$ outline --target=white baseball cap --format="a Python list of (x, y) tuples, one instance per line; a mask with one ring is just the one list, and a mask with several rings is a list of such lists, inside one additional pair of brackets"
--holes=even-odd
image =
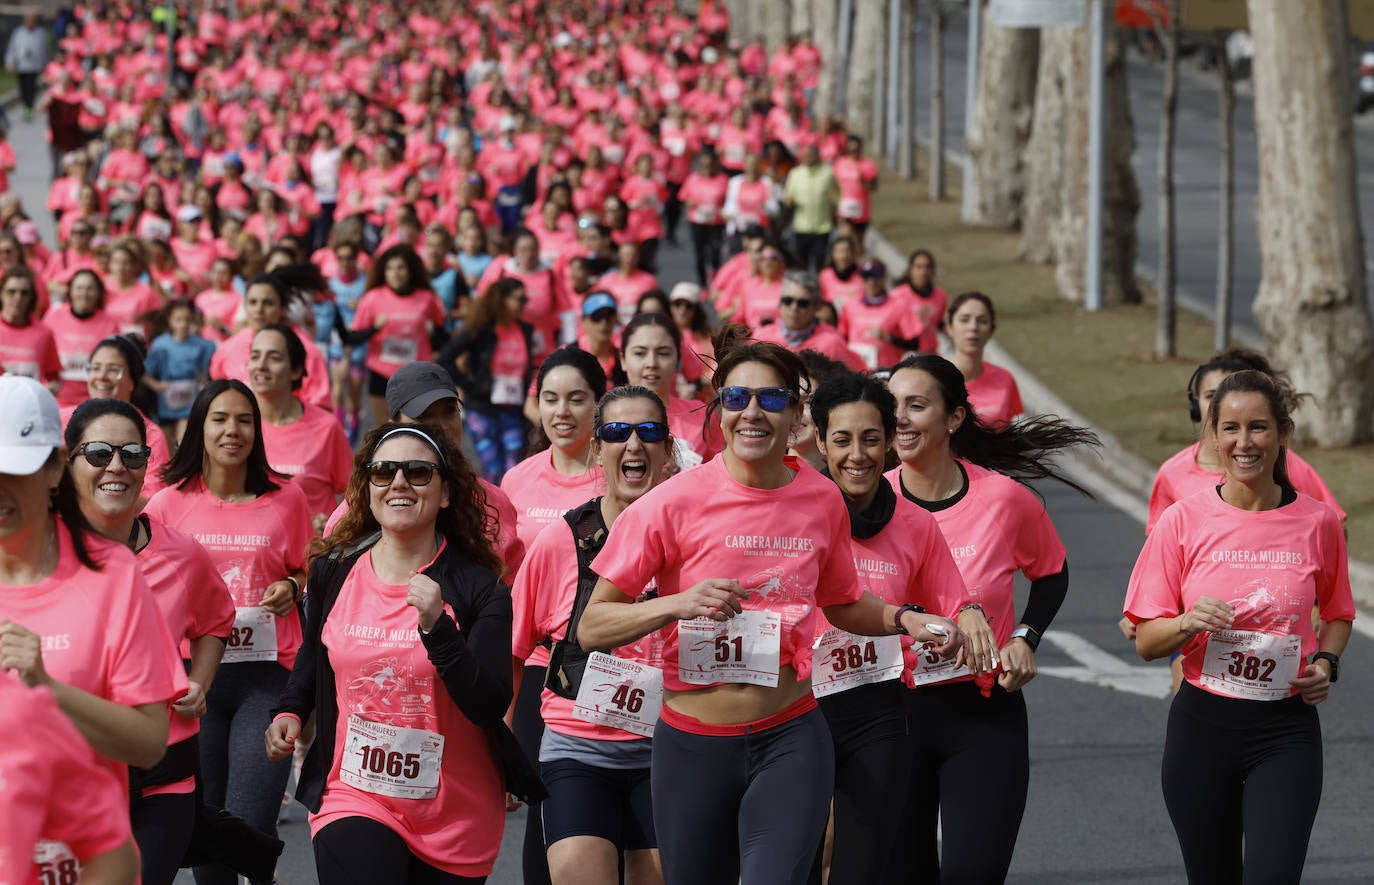
[(18, 375), (0, 376), (0, 473), (27, 476), (37, 472), (48, 460), (54, 449), (63, 445), (62, 426), (58, 405), (50, 391), (36, 380)]

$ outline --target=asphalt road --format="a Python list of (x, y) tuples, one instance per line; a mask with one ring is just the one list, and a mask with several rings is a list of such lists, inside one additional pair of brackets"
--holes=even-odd
[[(1174, 166), (1179, 297), (1210, 311), (1216, 287), (1219, 198), (1218, 102), (1215, 72), (1202, 72), (1195, 57), (1181, 60)], [(1237, 331), (1258, 335), (1251, 304), (1261, 282), (1261, 259), (1257, 228), (1259, 167), (1253, 107), (1246, 83), (1237, 93), (1234, 122), (1235, 172), (1234, 317)], [(1130, 53), (1128, 78), (1136, 142), (1133, 165), (1142, 203), (1136, 222), (1139, 242), (1138, 266), (1151, 278), (1157, 264), (1159, 247), (1157, 174), (1163, 65)], [(945, 55), (946, 150), (964, 154), (964, 99), (967, 68), (967, 17), (965, 9), (955, 5), (946, 16)], [(1365, 257), (1370, 274), (1374, 274), (1374, 114), (1365, 114), (1355, 125), (1358, 181), (1358, 196), (1364, 227)], [(919, 137), (929, 138), (931, 81), (927, 3), (917, 5), (916, 123)], [(1374, 286), (1366, 287), (1374, 299)]]
[[(1139, 522), (1117, 510), (1052, 484), (1041, 490), (1069, 551), (1073, 588), (1038, 657), (1042, 673), (1026, 690), (1030, 709), (1031, 763), (1030, 799), (1009, 881), (1016, 883), (1125, 883), (1169, 885), (1184, 881), (1178, 850), (1159, 790), (1159, 766), (1167, 709), (1167, 669), (1161, 664), (1143, 665), (1115, 628), (1127, 579), (1144, 535)], [(1374, 677), (1362, 664), (1374, 657), (1374, 640), (1358, 631), (1348, 648), (1342, 680), (1321, 710), (1325, 733), (1326, 787), (1311, 845), (1305, 883), (1368, 883), (1374, 866), (1374, 843), (1370, 840), (1366, 797), (1374, 791), (1374, 709), (1366, 702), (1374, 693)], [(9, 135), (20, 161), (13, 183), (37, 221), (49, 232), (52, 224), (42, 209), (47, 191), (46, 148), (40, 124), (18, 122)], [(315, 882), (308, 830), (297, 805), (280, 831), (288, 846), (278, 870), (282, 885)], [(502, 852), (490, 881), (494, 885), (521, 883), (519, 848), (524, 812), (509, 817)], [(667, 247), (660, 276), (665, 286), (690, 276), (687, 254)], [(184, 871), (178, 883), (192, 882)]]

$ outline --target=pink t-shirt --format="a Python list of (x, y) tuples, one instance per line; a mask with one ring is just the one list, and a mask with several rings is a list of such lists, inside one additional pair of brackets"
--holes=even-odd
[[(561, 517), (545, 528), (536, 539), (512, 588), (514, 619), (512, 652), (517, 661), (529, 659), (545, 638), (565, 639), (578, 582), (577, 550), (571, 527)], [(588, 722), (573, 716), (573, 701), (546, 689), (541, 694), (541, 714), (546, 726), (562, 734), (586, 739), (620, 741), (642, 739), (641, 735), (610, 726)], [(613, 650), (614, 656), (651, 666), (660, 666), (663, 639), (658, 631), (631, 644)]]
[(667, 404), (668, 421), (673, 438), (685, 441), (704, 460), (709, 460), (724, 449), (723, 436), (717, 419), (713, 418), (708, 421), (706, 417), (706, 404), (695, 400), (686, 400), (670, 393)]
[(335, 509), (337, 499), (344, 491), (352, 470), (353, 454), (343, 429), (333, 414), (313, 405), (303, 403), (304, 413), (300, 419), (289, 425), (262, 424), (262, 432), (269, 463), (272, 469), (291, 477), (304, 493), (311, 516), (328, 515)]
[[(1201, 442), (1189, 446), (1172, 456), (1159, 468), (1151, 490), (1146, 528), (1148, 534), (1168, 507), (1175, 502), (1206, 489), (1212, 489), (1224, 482), (1224, 473), (1204, 469), (1196, 461)], [(1291, 448), (1286, 451), (1286, 465), (1289, 478), (1296, 490), (1322, 502), (1335, 512), (1342, 523), (1346, 522), (1347, 514), (1338, 504), (1333, 494), (1310, 464), (1300, 457)]]
[(863, 280), (855, 267), (847, 279), (842, 279), (832, 267), (826, 267), (817, 275), (822, 299), (827, 301), (834, 305), (838, 312), (851, 299), (861, 298), (864, 290)]
[(978, 378), (965, 381), (969, 399), (976, 415), (989, 425), (1004, 426), (1025, 412), (1016, 382), (1010, 371), (984, 361), (982, 372)]
[[(181, 655), (190, 658), (189, 640), (209, 635), (227, 638), (234, 625), (235, 613), (233, 599), (208, 554), (191, 536), (150, 519), (150, 542), (136, 556), (163, 619), (174, 640), (182, 646)], [(183, 716), (169, 708), (169, 746), (199, 733), (199, 720)], [(192, 792), (194, 780), (188, 779), (178, 784), (146, 788), (143, 795)]]
[(25, 326), (14, 326), (0, 319), (0, 366), (5, 374), (18, 375), (45, 382), (58, 380), (62, 371), (62, 365), (52, 330), (47, 326), (36, 320)]
[[(415, 609), (406, 604), (408, 585), (387, 584), (376, 575), (369, 550), (359, 558), (346, 577), (322, 630), (321, 640), (335, 674), (339, 717), (335, 737), (336, 754), (329, 773), (319, 812), (310, 816), (312, 836), (332, 822), (349, 816), (375, 820), (401, 836), (410, 851), (431, 866), (461, 877), (489, 876), (500, 846), (505, 821), (503, 780), (484, 732), (459, 710), (429, 659), (418, 630)], [(345, 756), (359, 752), (349, 741), (350, 720), (355, 717), (384, 726), (414, 729), (443, 737), (437, 763), (437, 793), (430, 799), (395, 796), (369, 791), (344, 781)], [(417, 763), (421, 771), (427, 760), (421, 755)], [(385, 756), (389, 743), (380, 749)]]
[[(933, 614), (953, 618), (969, 599), (966, 587), (934, 516), (898, 493), (895, 512), (890, 522), (877, 534), (869, 538), (851, 538), (858, 581), (861, 588), (886, 602), (898, 605), (914, 602)], [(920, 653), (920, 647), (909, 637), (902, 637), (906, 672), (910, 672)], [(829, 626), (826, 622), (818, 625), (821, 633)]]
[[(1124, 605), (1125, 614), (1135, 623), (1182, 614), (1205, 594), (1234, 606), (1236, 616), (1232, 631), (1202, 632), (1189, 639), (1182, 647), (1184, 679), (1195, 686), (1218, 695), (1237, 696), (1203, 674), (1238, 654), (1244, 662), (1246, 651), (1231, 651), (1226, 639), (1236, 633), (1300, 637), (1300, 657), (1305, 660), (1319, 645), (1311, 623), (1311, 608), (1316, 604), (1324, 621), (1353, 620), (1355, 612), (1349, 580), (1347, 548), (1340, 522), (1329, 507), (1300, 493), (1292, 503), (1267, 511), (1245, 511), (1227, 504), (1213, 488), (1183, 499), (1168, 508), (1148, 536), (1132, 574)], [(1297, 692), (1285, 690), (1288, 679), (1301, 675), (1303, 660), (1290, 662), (1298, 670), (1283, 672), (1282, 662), (1256, 652), (1256, 666), (1231, 676), (1242, 676), (1283, 698)], [(1253, 635), (1239, 645), (1251, 647)]]
[(87, 385), (89, 358), (96, 345), (105, 338), (119, 331), (117, 321), (99, 309), (85, 319), (76, 318), (69, 303), (60, 303), (49, 310), (41, 321), (52, 331), (62, 367), (61, 375), (62, 385), (57, 398), (60, 406), (75, 406), (89, 397)]
[(0, 744), (0, 882), (21, 883), (76, 881), (76, 869), (35, 864), (35, 848), (41, 839), (63, 842), (79, 860), (119, 848), (131, 839), (127, 792), (59, 707), (52, 693), (46, 688), (29, 689), (12, 673), (0, 671), (0, 726), (7, 736)]
[(909, 300), (894, 291), (879, 304), (869, 304), (861, 296), (848, 299), (839, 310), (838, 329), (848, 341), (851, 348), (872, 368), (893, 366), (901, 360), (908, 349), (876, 337), (876, 330), (882, 330), (893, 336), (907, 340), (917, 339), (923, 331), (923, 326)]
[(127, 289), (121, 291), (110, 287), (107, 292), (105, 312), (116, 321), (120, 332), (135, 332), (146, 335), (147, 331), (143, 323), (137, 318), (163, 307), (163, 301), (149, 284), (136, 283)]
[[(756, 489), (742, 485), (729, 475), (723, 458), (716, 458), (699, 468), (676, 475), (649, 492), (621, 514), (593, 568), (620, 589), (640, 588), (655, 579), (661, 597), (678, 593), (708, 578), (735, 578), (750, 594), (743, 602), (744, 610), (774, 612), (780, 616), (780, 664), (793, 666), (799, 680), (810, 676), (819, 607), (852, 603), (863, 594), (855, 573), (847, 512), (837, 487), (803, 462), (789, 456), (785, 463), (794, 474), (792, 481), (778, 489)], [(678, 631), (668, 629), (663, 650), (664, 689), (684, 692), (702, 687), (680, 679)]]
[(878, 169), (870, 158), (840, 157), (832, 165), (832, 171), (839, 186), (840, 195), (837, 212), (840, 217), (854, 222), (865, 223), (869, 221), (871, 216), (871, 196), (866, 183), (877, 181)]
[(496, 343), (490, 362), (490, 369), (492, 381), (491, 401), (494, 405), (509, 406), (520, 406), (524, 400), (524, 382), (532, 360), (522, 327), (512, 322), (494, 327)]
[(811, 350), (842, 363), (852, 371), (861, 372), (871, 368), (846, 342), (843, 336), (834, 328), (822, 323), (818, 324), (810, 336), (794, 348), (785, 341), (783, 324), (779, 322), (765, 326), (755, 332), (754, 337), (759, 341), (775, 343), (798, 352), (805, 350)]
[[(126, 706), (164, 704), (183, 694), (188, 686), (177, 648), (131, 550), (88, 532), (85, 536), (88, 549), (102, 568), (98, 573), (80, 564), (66, 526), (58, 520), (59, 564), (52, 574), (36, 584), (21, 586), (0, 584), (0, 619), (10, 620), (41, 636), (43, 667), (52, 678), (103, 699)], [(127, 765), (102, 757), (100, 762), (127, 792)]]
[[(186, 488), (170, 487), (159, 492), (146, 506), (148, 515), (194, 537), (204, 547), (229, 590), (237, 609), (258, 608), (269, 585), (289, 575), (298, 575), (304, 570), (306, 549), (313, 535), (307, 500), (297, 485), (287, 482), (278, 490), (245, 502), (226, 502), (208, 491), (201, 479), (188, 480)], [(302, 637), (300, 620), (294, 607), (286, 616), (273, 619), (278, 664), (288, 669), (292, 668)]]
[(414, 361), (428, 361), (432, 354), (429, 338), (430, 329), (444, 325), (445, 313), (442, 303), (436, 294), (429, 290), (418, 290), (406, 296), (398, 295), (385, 285), (365, 292), (354, 316), (352, 329), (360, 330), (372, 328), (379, 316), (386, 316), (385, 326), (370, 338), (367, 346), (366, 367), (388, 379), (399, 367)]
[[(966, 461), (958, 462), (968, 476), (968, 491), (958, 503), (934, 514), (966, 585), (970, 601), (981, 604), (999, 647), (1006, 645), (1017, 622), (1014, 604), (1014, 575), (1019, 570), (1032, 581), (1062, 571), (1067, 555), (1044, 505), (1028, 487), (1008, 477)], [(885, 475), (899, 496), (903, 496), (899, 466)]]
[(658, 281), (655, 275), (641, 270), (636, 270), (626, 277), (618, 270), (612, 270), (603, 275), (595, 285), (595, 289), (604, 290), (613, 296), (617, 304), (617, 317), (621, 324), (628, 323), (636, 313), (639, 299), (648, 292), (658, 287)]
[(687, 221), (694, 224), (717, 226), (724, 224), (724, 219), (722, 214), (729, 182), (729, 178), (723, 174), (708, 177), (695, 173), (688, 175), (679, 191), (678, 197), (686, 206)]

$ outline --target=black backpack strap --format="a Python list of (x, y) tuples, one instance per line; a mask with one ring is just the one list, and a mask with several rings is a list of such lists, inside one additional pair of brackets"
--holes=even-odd
[(603, 547), (609, 532), (601, 513), (599, 497), (566, 513), (564, 518), (573, 534), (577, 552), (578, 568), (577, 587), (565, 637), (553, 643), (545, 683), (546, 687), (563, 697), (575, 699), (588, 654), (575, 639), (580, 620), (599, 578), (590, 566)]

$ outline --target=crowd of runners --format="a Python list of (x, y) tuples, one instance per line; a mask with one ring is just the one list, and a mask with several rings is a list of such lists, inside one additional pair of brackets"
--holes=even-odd
[[(284, 799), (305, 805), (321, 883), (480, 883), (492, 872), (510, 812), (526, 804), (523, 881), (561, 885), (768, 883), (1002, 882), (1011, 865), (1030, 780), (1025, 684), (1069, 587), (1067, 553), (1031, 480), (1064, 481), (1052, 456), (1097, 439), (1058, 419), (1027, 416), (1011, 373), (983, 359), (997, 316), (988, 294), (946, 295), (928, 250), (891, 269), (864, 251), (878, 171), (859, 138), (812, 106), (823, 59), (805, 33), (774, 49), (732, 42), (724, 4), (705, 0), (689, 14), (667, 2), (241, 2), (160, 4), (91, 3), (69, 20), (41, 74), (56, 169), (46, 206), (25, 205), (7, 185), (16, 158), (0, 138), (0, 724), (0, 882), (170, 882), (187, 866), (201, 885), (272, 881)], [(1176, 690), (1164, 753), (1164, 792), (1191, 882), (1298, 881), (1322, 786), (1317, 705), (1330, 691), (1354, 617), (1340, 507), (1316, 473), (1287, 448), (1300, 396), (1260, 354), (1229, 350), (1197, 368), (1187, 394), (1199, 440), (1161, 468), (1120, 626), (1145, 658), (1176, 658)], [(691, 279), (669, 279), (660, 260), (679, 242), (692, 249)], [(1013, 600), (1017, 572), (1031, 582), (1023, 610)]]

